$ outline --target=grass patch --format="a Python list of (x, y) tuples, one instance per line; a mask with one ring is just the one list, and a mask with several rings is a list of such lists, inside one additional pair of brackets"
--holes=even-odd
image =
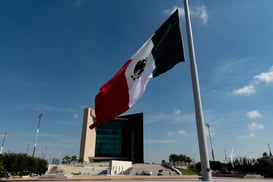
[(185, 169), (179, 168), (179, 169), (182, 173), (184, 175), (197, 175), (199, 174), (195, 171), (190, 169)]

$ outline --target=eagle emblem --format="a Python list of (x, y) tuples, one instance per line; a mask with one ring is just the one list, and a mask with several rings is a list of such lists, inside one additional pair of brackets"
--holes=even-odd
[(131, 76), (132, 79), (135, 80), (139, 78), (140, 78), (140, 77), (144, 70), (147, 63), (147, 58), (140, 60), (136, 63), (136, 64), (134, 68), (133, 73)]

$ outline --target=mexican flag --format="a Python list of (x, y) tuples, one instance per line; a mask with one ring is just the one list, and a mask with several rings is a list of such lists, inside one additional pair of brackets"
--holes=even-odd
[(114, 77), (107, 82), (100, 88), (100, 92), (95, 96), (95, 114), (96, 122), (89, 127), (92, 129), (103, 123), (110, 121), (129, 109), (133, 105), (134, 105), (143, 94), (150, 79), (156, 77), (172, 68), (178, 63), (184, 60), (184, 55), (179, 21), (178, 8), (145, 43), (122, 67), (114, 76)]

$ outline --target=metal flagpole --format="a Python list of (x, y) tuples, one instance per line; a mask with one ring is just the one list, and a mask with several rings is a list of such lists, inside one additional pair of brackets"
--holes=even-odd
[(188, 4), (188, 0), (184, 0), (184, 7), (186, 23), (187, 34), (189, 51), (190, 59), (190, 66), (192, 81), (192, 85), (194, 97), (195, 110), (198, 140), (199, 141), (199, 145), (201, 164), (201, 170), (203, 179), (201, 180), (206, 181), (212, 181), (210, 166), (208, 156), (208, 152), (206, 139), (205, 135), (203, 114), (202, 107), (200, 92), (198, 74), (197, 67), (195, 59), (195, 55), (194, 46), (193, 42), (191, 25), (189, 9)]

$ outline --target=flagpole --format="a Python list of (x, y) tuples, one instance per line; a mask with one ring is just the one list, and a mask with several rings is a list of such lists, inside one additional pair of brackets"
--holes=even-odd
[(198, 140), (199, 144), (200, 157), (201, 161), (201, 169), (203, 181), (212, 181), (210, 166), (208, 156), (207, 142), (206, 142), (204, 121), (202, 107), (200, 91), (197, 67), (195, 57), (194, 45), (193, 42), (191, 25), (189, 9), (188, 2), (188, 0), (184, 0), (184, 7), (186, 23), (187, 34), (189, 51), (190, 59), (190, 66), (192, 81), (192, 85), (194, 97), (195, 110)]

